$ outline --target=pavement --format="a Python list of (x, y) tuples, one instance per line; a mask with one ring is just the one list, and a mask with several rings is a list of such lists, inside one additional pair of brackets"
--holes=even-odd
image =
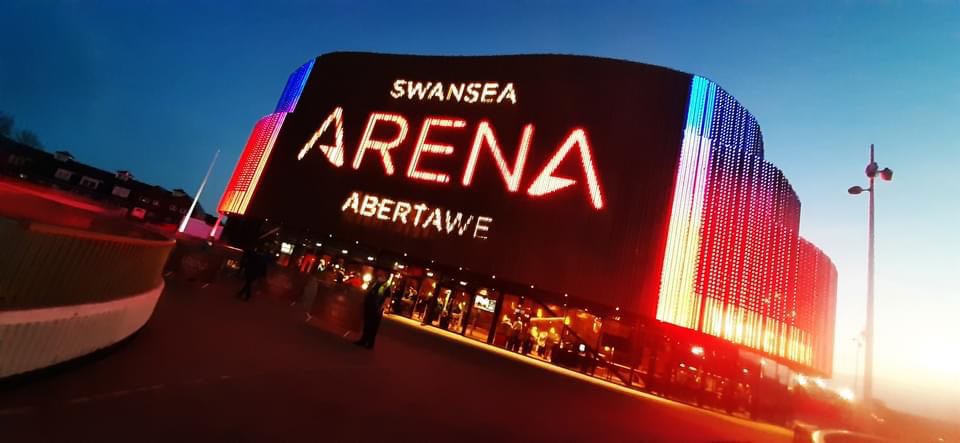
[(258, 294), (248, 303), (231, 298), (241, 282), (229, 280), (211, 285), (170, 280), (152, 319), (135, 337), (103, 354), (51, 372), (0, 385), (0, 442), (87, 441), (331, 441), (499, 442), (504, 441), (567, 442), (583, 441), (788, 442), (793, 434), (786, 429), (681, 404), (570, 373), (562, 369), (398, 319), (386, 318), (373, 352), (350, 344), (359, 326), (356, 296), (333, 294), (317, 297), (317, 319), (305, 323), (302, 306), (290, 306), (288, 298)]

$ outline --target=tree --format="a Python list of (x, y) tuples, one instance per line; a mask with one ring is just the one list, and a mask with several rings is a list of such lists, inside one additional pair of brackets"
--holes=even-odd
[(6, 137), (10, 137), (13, 133), (14, 123), (14, 119), (11, 115), (1, 112), (0, 113), (0, 136)]
[(16, 136), (16, 141), (23, 144), (39, 149), (44, 149), (40, 141), (38, 136), (30, 130), (20, 130)]

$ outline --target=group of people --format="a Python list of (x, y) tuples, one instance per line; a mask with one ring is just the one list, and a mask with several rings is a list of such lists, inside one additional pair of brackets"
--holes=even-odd
[(464, 303), (456, 303), (451, 299), (452, 294), (448, 292), (443, 296), (429, 295), (423, 303), (423, 313), (421, 319), (421, 325), (432, 325), (436, 322), (436, 326), (442, 329), (458, 332), (462, 327), (464, 323)]
[(523, 354), (533, 354), (550, 361), (553, 349), (560, 342), (560, 337), (555, 328), (540, 328), (534, 326), (528, 313), (521, 312), (514, 315), (512, 320), (505, 315), (500, 327), (506, 335), (505, 347), (509, 350)]
[[(374, 346), (387, 299), (391, 300), (389, 307), (392, 312), (398, 313), (412, 302), (414, 311), (423, 312), (420, 318), (423, 325), (435, 325), (443, 329), (458, 332), (469, 319), (469, 310), (465, 309), (464, 302), (456, 303), (450, 290), (436, 291), (421, 298), (415, 288), (405, 286), (385, 272), (377, 270), (373, 278), (366, 284), (362, 306), (363, 328), (361, 337), (353, 343), (371, 350)], [(507, 338), (505, 345), (508, 350), (524, 354), (535, 355), (550, 361), (552, 350), (559, 342), (560, 338), (554, 327), (535, 327), (528, 312), (519, 310), (511, 317), (505, 316), (498, 332)], [(255, 283), (265, 276), (272, 257), (259, 248), (247, 251), (241, 260), (240, 266), (245, 283), (236, 296), (245, 302), (250, 299)], [(354, 277), (347, 273), (342, 261), (338, 263), (319, 263), (319, 268), (332, 272), (333, 286), (341, 288), (348, 286), (364, 287), (359, 275)], [(306, 309), (306, 318), (309, 323), (312, 317), (310, 312), (317, 289), (317, 279), (308, 279), (302, 300)], [(310, 267), (317, 262), (311, 260)], [(352, 280), (358, 280), (354, 285)], [(405, 305), (404, 300), (410, 300)], [(294, 299), (291, 304), (298, 302)]]
[[(387, 298), (392, 295), (392, 286), (389, 282), (389, 276), (385, 272), (377, 271), (375, 277), (369, 284), (365, 290), (362, 309), (363, 325), (361, 337), (353, 343), (371, 350), (374, 346), (377, 334), (381, 322), (384, 304)], [(262, 247), (246, 249), (239, 263), (239, 267), (244, 283), (240, 290), (234, 296), (243, 301), (249, 301), (253, 293), (258, 281), (266, 277), (272, 258)], [(309, 279), (303, 292), (311, 296), (305, 296), (303, 300), (306, 310), (307, 321), (310, 321), (312, 317), (310, 312), (317, 289), (315, 279)], [(341, 260), (338, 266), (328, 265), (334, 272), (334, 285), (341, 287), (349, 283), (350, 276), (346, 274)], [(307, 265), (307, 269), (313, 267), (316, 262), (315, 258)], [(300, 272), (304, 272), (304, 266), (302, 262), (298, 267)], [(290, 304), (296, 304), (295, 298)]]

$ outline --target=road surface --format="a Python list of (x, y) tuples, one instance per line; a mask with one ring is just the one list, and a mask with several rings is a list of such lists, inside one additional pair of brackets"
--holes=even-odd
[(241, 283), (228, 281), (207, 286), (170, 280), (153, 319), (133, 339), (95, 359), (89, 359), (56, 372), (0, 385), (0, 442), (39, 441), (424, 441), (493, 442), (510, 441), (722, 441), (789, 442), (793, 434), (783, 428), (757, 423), (566, 375), (563, 370), (551, 370), (523, 361), (533, 359), (505, 355), (430, 332), (408, 322), (385, 319), (375, 351), (361, 349), (319, 322), (304, 323), (302, 310), (281, 299), (260, 294), (247, 304), (231, 298)]

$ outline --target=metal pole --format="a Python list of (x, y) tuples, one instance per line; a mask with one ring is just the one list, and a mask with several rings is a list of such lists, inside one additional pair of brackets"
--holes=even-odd
[[(872, 403), (873, 360), (874, 346), (874, 226), (874, 205), (876, 189), (874, 183), (875, 179), (872, 175), (869, 179), (868, 237), (868, 260), (867, 293), (867, 312), (865, 338), (864, 377), (863, 396), (864, 402), (869, 408)], [(874, 164), (874, 144), (870, 145), (870, 164)]]
[(855, 340), (856, 345), (855, 362), (854, 385), (853, 389), (855, 393), (858, 398), (863, 398), (860, 396), (859, 383), (860, 357), (860, 355), (862, 344), (858, 336)]
[(220, 151), (218, 148), (213, 158), (193, 200), (179, 227), (179, 232), (184, 232), (187, 226), (189, 220), (196, 206), (200, 196), (205, 186), (219, 155)]
[(224, 215), (222, 212), (218, 212), (218, 216), (216, 221), (209, 235), (209, 237), (211, 240), (216, 238), (217, 233), (217, 229), (219, 228)]

